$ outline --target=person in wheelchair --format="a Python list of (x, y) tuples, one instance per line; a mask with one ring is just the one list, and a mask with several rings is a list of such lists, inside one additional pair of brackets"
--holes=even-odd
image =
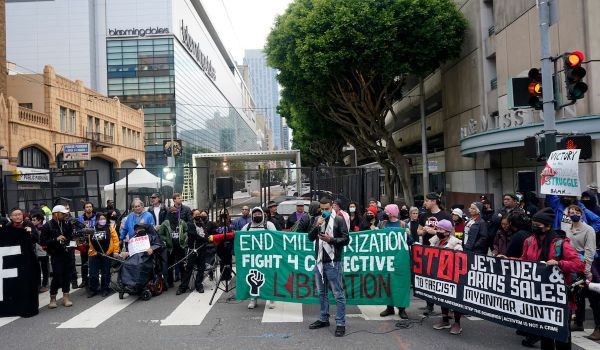
[(164, 291), (164, 279), (162, 275), (160, 252), (165, 246), (159, 237), (151, 224), (136, 224), (134, 227), (134, 234), (133, 238), (148, 236), (149, 246), (146, 250), (139, 252), (132, 251), (131, 239), (128, 247), (128, 251), (121, 254), (124, 259), (119, 270), (118, 283), (119, 298), (122, 299), (124, 294), (139, 294), (144, 300), (148, 300), (153, 295), (158, 295)]
[(200, 293), (204, 293), (203, 281), (207, 251), (208, 238), (209, 234), (205, 228), (205, 224), (202, 218), (200, 210), (194, 209), (192, 212), (192, 221), (188, 225), (187, 232), (183, 234), (179, 237), (180, 243), (182, 247), (187, 247), (187, 252), (188, 256), (184, 272), (182, 277), (182, 281), (176, 293), (178, 295), (187, 292), (189, 288), (189, 284), (195, 266), (197, 270), (195, 282), (195, 289)]

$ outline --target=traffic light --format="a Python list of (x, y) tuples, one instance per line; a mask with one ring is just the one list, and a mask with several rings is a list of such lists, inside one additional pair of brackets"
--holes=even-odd
[(563, 137), (560, 143), (561, 149), (581, 149), (580, 159), (588, 159), (592, 157), (592, 140), (590, 135), (582, 134), (580, 135), (570, 135)]
[(564, 60), (565, 80), (567, 93), (567, 98), (572, 101), (583, 98), (588, 89), (587, 84), (582, 81), (586, 74), (586, 70), (581, 65), (584, 59), (584, 54), (578, 51), (574, 51), (569, 53), (564, 54), (563, 58)]
[(528, 87), (528, 91), (530, 96), (529, 101), (529, 105), (533, 108), (540, 111), (543, 107), (543, 103), (542, 98), (543, 94), (542, 87), (542, 79), (540, 71), (538, 68), (533, 68), (529, 70), (528, 75), (530, 81)]

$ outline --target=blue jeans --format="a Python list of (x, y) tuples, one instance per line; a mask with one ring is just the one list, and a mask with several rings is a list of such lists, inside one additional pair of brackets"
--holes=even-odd
[(320, 306), (320, 321), (329, 321), (329, 307), (328, 290), (326, 286), (329, 286), (333, 293), (336, 303), (336, 326), (345, 326), (345, 313), (346, 303), (345, 294), (342, 281), (342, 266), (340, 262), (334, 262), (333, 265), (330, 263), (324, 263), (323, 268), (324, 282), (316, 265), (314, 271), (319, 294)]
[[(103, 256), (97, 255), (89, 257), (89, 289), (96, 292), (101, 291), (109, 291), (110, 275), (110, 269), (111, 263), (109, 259)], [(101, 284), (99, 289), (99, 276), (100, 272), (102, 274), (101, 279)]]

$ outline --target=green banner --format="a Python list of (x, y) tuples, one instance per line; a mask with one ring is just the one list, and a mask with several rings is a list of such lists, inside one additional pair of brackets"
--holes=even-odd
[[(310, 241), (306, 233), (257, 230), (255, 231), (237, 231), (235, 237), (236, 281), (236, 299), (241, 300), (255, 297), (263, 299), (312, 304), (319, 303), (314, 273), (316, 260), (315, 243)], [(344, 287), (348, 304), (361, 305), (392, 305), (400, 307), (408, 307), (410, 298), (410, 274), (409, 251), (406, 231), (402, 229), (384, 229), (350, 233), (350, 244), (345, 247), (342, 262)]]

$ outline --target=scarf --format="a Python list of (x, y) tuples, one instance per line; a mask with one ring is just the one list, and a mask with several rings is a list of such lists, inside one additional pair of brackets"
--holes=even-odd
[[(319, 272), (320, 272), (323, 283), (324, 283), (323, 266), (323, 250), (327, 253), (330, 258), (332, 266), (335, 256), (335, 250), (333, 246), (323, 240), (319, 239), (319, 247), (318, 251), (316, 264)], [(332, 238), (334, 237), (333, 232), (336, 215), (335, 211), (332, 210), (328, 221), (321, 223), (320, 231), (325, 233), (328, 236)]]

